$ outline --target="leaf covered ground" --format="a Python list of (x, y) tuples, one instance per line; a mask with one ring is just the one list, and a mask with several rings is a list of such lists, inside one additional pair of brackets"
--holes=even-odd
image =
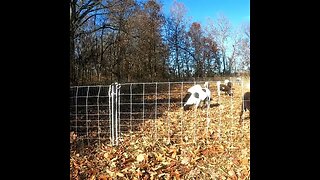
[(246, 118), (242, 121), (239, 121), (239, 115), (241, 108), (241, 93), (245, 92), (235, 86), (234, 97), (227, 96), (222, 93), (219, 99), (214, 95), (209, 109), (192, 109), (186, 112), (179, 108), (174, 111), (169, 112), (155, 120), (147, 121), (140, 126), (140, 131), (122, 134), (121, 139), (118, 146), (112, 146), (108, 144), (103, 144), (91, 147), (83, 145), (82, 148), (72, 148), (70, 152), (70, 179), (97, 179), (101, 180), (112, 179), (224, 179), (250, 179), (250, 122), (249, 113), (245, 113)]

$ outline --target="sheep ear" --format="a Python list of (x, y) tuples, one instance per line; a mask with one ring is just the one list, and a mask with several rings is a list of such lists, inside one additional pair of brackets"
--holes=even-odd
[(205, 82), (204, 85), (205, 88), (209, 88), (209, 83), (207, 82)]

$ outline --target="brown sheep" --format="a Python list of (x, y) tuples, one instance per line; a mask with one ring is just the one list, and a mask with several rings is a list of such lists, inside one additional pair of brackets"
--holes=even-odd
[(243, 96), (241, 110), (240, 114), (240, 118), (241, 120), (243, 119), (243, 115), (244, 111), (247, 111), (248, 110), (250, 114), (250, 92), (246, 92)]
[(233, 95), (232, 88), (232, 82), (227, 82), (227, 85), (223, 84), (220, 84), (220, 91), (224, 91), (226, 95), (227, 93), (228, 95), (231, 96)]

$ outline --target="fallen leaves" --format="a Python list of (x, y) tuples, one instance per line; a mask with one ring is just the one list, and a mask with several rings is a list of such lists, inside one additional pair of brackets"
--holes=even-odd
[[(208, 122), (206, 110), (201, 109), (184, 112), (183, 110), (178, 108), (174, 111), (160, 117), (155, 121), (145, 121), (145, 124), (141, 125), (141, 131), (136, 131), (131, 134), (122, 134), (123, 140), (119, 145), (114, 147), (103, 144), (99, 147), (86, 148), (86, 152), (72, 150), (70, 154), (70, 171), (72, 179), (96, 179), (100, 180), (119, 179), (177, 179), (229, 179), (233, 180), (238, 179), (250, 179), (250, 124), (247, 120), (240, 124), (237, 119), (240, 110), (240, 102), (237, 102), (236, 93), (233, 102), (239, 105), (239, 106), (230, 107), (230, 97), (226, 96), (220, 96), (220, 102), (221, 106), (210, 108), (210, 123), (207, 127)], [(78, 139), (74, 133), (70, 133), (70, 141)], [(214, 97), (211, 101), (216, 102), (218, 98)]]

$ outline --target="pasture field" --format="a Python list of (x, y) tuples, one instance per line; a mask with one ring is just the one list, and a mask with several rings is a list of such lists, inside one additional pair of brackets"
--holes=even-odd
[[(246, 85), (241, 90), (241, 86), (234, 84), (234, 97), (226, 96), (222, 91), (219, 99), (217, 96), (215, 83), (209, 87), (212, 92), (212, 97), (210, 108), (206, 108), (192, 109), (184, 112), (180, 106), (170, 108), (170, 111), (163, 110), (164, 114), (156, 119), (146, 120), (145, 123), (139, 124), (139, 130), (123, 134), (118, 146), (113, 146), (106, 144), (102, 144), (99, 146), (86, 146), (84, 143), (82, 148), (71, 148), (70, 153), (70, 179), (97, 179), (101, 180), (112, 179), (191, 179), (224, 179), (228, 180), (245, 179), (250, 179), (250, 119), (248, 111), (244, 113), (245, 120), (240, 121), (241, 99), (243, 93), (250, 90)], [(70, 147), (74, 147), (74, 141)]]

